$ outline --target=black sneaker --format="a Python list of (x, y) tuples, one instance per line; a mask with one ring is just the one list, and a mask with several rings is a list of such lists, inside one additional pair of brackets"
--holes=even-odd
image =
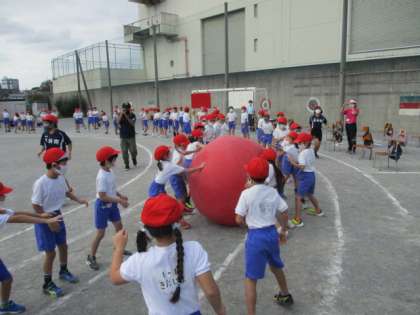
[(61, 288), (57, 287), (55, 283), (51, 281), (47, 284), (44, 284), (43, 286), (43, 290), (44, 294), (48, 295), (52, 297), (57, 298), (63, 295), (63, 291)]
[(318, 160), (319, 158), (319, 154), (318, 156), (317, 152), (315, 152), (315, 156)]
[(86, 263), (91, 269), (96, 271), (99, 270), (99, 265), (96, 261), (96, 257), (89, 255), (88, 254), (86, 261)]
[(125, 167), (125, 171), (129, 171), (130, 169), (130, 168), (127, 164)]
[(136, 159), (132, 159), (132, 160), (134, 167), (137, 167), (137, 160)]
[(133, 253), (127, 250), (124, 250), (123, 255), (126, 256), (131, 256), (132, 254)]
[(294, 303), (293, 298), (291, 294), (283, 295), (280, 293), (279, 293), (274, 296), (274, 301), (280, 305), (285, 306), (289, 306), (293, 304)]

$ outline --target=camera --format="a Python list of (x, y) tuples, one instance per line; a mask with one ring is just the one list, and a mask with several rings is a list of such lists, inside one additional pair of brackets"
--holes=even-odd
[(129, 112), (130, 108), (131, 110), (131, 105), (128, 103), (124, 103), (123, 102), (122, 107), (124, 111), (125, 112)]

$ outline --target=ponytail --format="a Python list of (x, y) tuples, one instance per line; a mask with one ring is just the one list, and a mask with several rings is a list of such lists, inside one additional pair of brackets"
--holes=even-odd
[(272, 164), (274, 169), (276, 184), (276, 189), (279, 193), (279, 194), (283, 193), (284, 185), (284, 177), (281, 171), (274, 161), (270, 161), (270, 164)]
[(176, 238), (177, 263), (176, 271), (177, 275), (177, 280), (178, 284), (177, 287), (170, 300), (171, 303), (176, 303), (179, 301), (180, 297), (181, 289), (181, 285), (184, 281), (184, 251), (182, 235), (179, 229), (180, 228), (174, 228), (173, 232)]
[(160, 160), (157, 162), (157, 166), (160, 172), (161, 171), (163, 170), (163, 166), (161, 161)]
[(137, 250), (139, 253), (147, 251), (147, 247), (149, 238), (148, 237), (145, 231), (139, 230), (137, 233), (136, 243), (137, 245)]

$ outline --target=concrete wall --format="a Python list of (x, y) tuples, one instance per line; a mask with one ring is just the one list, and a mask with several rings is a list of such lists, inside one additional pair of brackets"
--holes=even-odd
[[(399, 116), (399, 97), (406, 95), (420, 95), (420, 57), (409, 57), (348, 63), (347, 98), (353, 97), (359, 100), (361, 110), (360, 125), (367, 124), (375, 130), (381, 130), (386, 121), (392, 122), (396, 128), (405, 127), (411, 132), (420, 133), (420, 117), (412, 116)], [(325, 113), (330, 122), (339, 117), (338, 90), (338, 64), (310, 66), (262, 71), (235, 73), (230, 76), (231, 87), (247, 87), (251, 86), (267, 88), (269, 97), (273, 104), (272, 112), (283, 110), (302, 124), (306, 126), (309, 114), (305, 107), (309, 97), (316, 97), (320, 100)], [(160, 82), (161, 94), (161, 103), (163, 107), (175, 104), (190, 104), (190, 91), (196, 89), (223, 88), (223, 76), (216, 75), (186, 79), (169, 80)], [(114, 99), (116, 104), (126, 101), (131, 101), (137, 108), (153, 104), (155, 94), (152, 82), (140, 84), (114, 87)], [(108, 89), (99, 89), (91, 91), (94, 103), (99, 106), (103, 104), (104, 108), (108, 111)]]

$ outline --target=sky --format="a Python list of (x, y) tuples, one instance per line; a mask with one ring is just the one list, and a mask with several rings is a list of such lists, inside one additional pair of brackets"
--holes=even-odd
[(19, 79), (21, 89), (29, 89), (35, 86), (39, 86), (41, 82), (52, 78), (51, 63), (52, 59), (63, 54), (107, 39), (111, 42), (123, 42), (123, 25), (128, 24), (137, 20), (137, 5), (126, 0), (68, 0), (64, 1), (54, 0), (0, 0), (0, 78), (6, 76)]

